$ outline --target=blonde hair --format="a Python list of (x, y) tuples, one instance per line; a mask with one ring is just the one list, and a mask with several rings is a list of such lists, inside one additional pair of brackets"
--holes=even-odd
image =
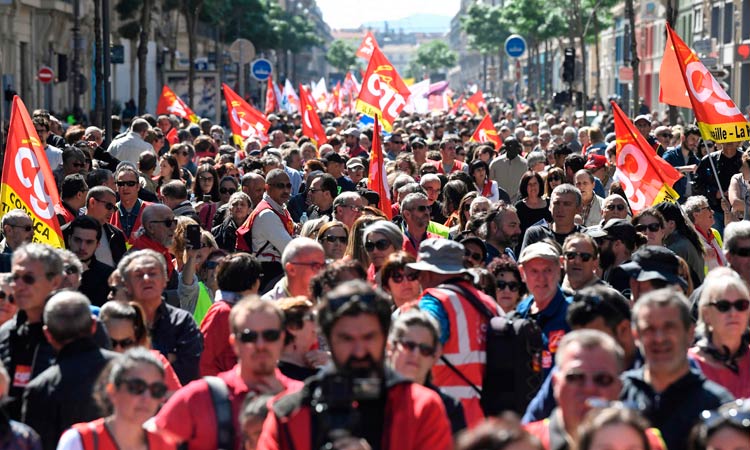
[(730, 291), (735, 291), (745, 298), (750, 298), (750, 292), (746, 284), (737, 272), (727, 267), (718, 267), (709, 272), (705, 278), (698, 304), (699, 308), (698, 331), (702, 333), (705, 332), (708, 325), (705, 321), (705, 311), (709, 306), (712, 301), (717, 300), (726, 293)]

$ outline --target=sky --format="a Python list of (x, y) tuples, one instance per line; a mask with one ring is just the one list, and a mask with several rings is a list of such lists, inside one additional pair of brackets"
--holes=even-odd
[(452, 16), (457, 13), (460, 5), (460, 0), (317, 0), (317, 3), (323, 14), (324, 19), (332, 29), (356, 28), (365, 22), (392, 20), (400, 19), (418, 13), (427, 13), (439, 15)]

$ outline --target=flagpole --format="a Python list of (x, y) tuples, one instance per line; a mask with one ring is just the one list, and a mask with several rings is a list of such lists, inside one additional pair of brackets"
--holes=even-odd
[(721, 186), (717, 171), (716, 170), (713, 160), (706, 144), (706, 140), (704, 138), (703, 142), (706, 153), (710, 163), (715, 180), (717, 184), (717, 187), (721, 196), (722, 201), (726, 200), (722, 189)]

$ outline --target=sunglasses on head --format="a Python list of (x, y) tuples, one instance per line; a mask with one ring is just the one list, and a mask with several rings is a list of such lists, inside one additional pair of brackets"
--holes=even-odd
[(430, 357), (435, 355), (436, 349), (435, 347), (426, 344), (413, 342), (414, 341), (400, 340), (399, 339), (398, 343), (402, 348), (408, 350), (409, 352), (413, 352), (417, 349), (421, 355), (425, 357)]
[(133, 180), (129, 181), (117, 181), (116, 184), (119, 187), (126, 187), (124, 186), (130, 187), (134, 187), (139, 183), (136, 181), (131, 181)]
[(332, 244), (338, 242), (342, 244), (346, 244), (348, 242), (348, 238), (345, 236), (326, 235), (321, 239), (327, 242)]
[(750, 306), (750, 300), (746, 299), (742, 299), (732, 302), (728, 300), (721, 299), (713, 302), (710, 302), (709, 305), (717, 309), (718, 311), (723, 313), (728, 312), (733, 308), (739, 312), (747, 311)]
[(391, 275), (391, 279), (393, 282), (398, 284), (403, 282), (405, 278), (408, 281), (416, 281), (419, 277), (419, 272), (415, 271), (399, 271), (395, 272)]
[(141, 395), (147, 391), (153, 399), (161, 399), (166, 395), (168, 388), (163, 382), (157, 382), (150, 384), (143, 380), (138, 378), (133, 378), (129, 379), (124, 379), (117, 383), (117, 387), (124, 386), (127, 392), (132, 395)]
[(659, 223), (653, 223), (649, 224), (640, 224), (635, 226), (636, 231), (639, 232), (644, 232), (648, 230), (648, 231), (655, 232), (659, 231), (662, 227)]
[(626, 206), (622, 204), (608, 204), (606, 208), (607, 210), (612, 211), (616, 209), (616, 210), (620, 211), (624, 211), (626, 208)]
[(237, 190), (233, 188), (223, 188), (223, 187), (219, 189), (221, 195), (222, 194), (233, 194), (238, 191)]
[(512, 281), (511, 282), (507, 282), (503, 280), (498, 280), (496, 283), (497, 288), (500, 290), (505, 290), (506, 288), (510, 290), (511, 292), (515, 292), (519, 291), (520, 287), (520, 283)]
[(127, 349), (135, 345), (135, 340), (131, 338), (127, 338), (120, 340), (116, 340), (118, 339), (111, 338), (111, 344), (113, 349), (119, 347), (123, 349)]
[(0, 301), (4, 301), (7, 299), (8, 302), (12, 304), (16, 303), (15, 302), (14, 296), (11, 294), (7, 294), (3, 291), (0, 291)]
[(584, 252), (575, 252), (571, 251), (569, 252), (565, 252), (564, 255), (567, 260), (573, 260), (577, 258), (578, 257), (580, 257), (583, 262), (587, 262), (591, 260), (593, 258), (593, 254)]
[(281, 336), (281, 329), (267, 329), (259, 331), (256, 331), (248, 329), (244, 329), (238, 334), (239, 340), (243, 343), (257, 343), (259, 337), (261, 337), (264, 342), (274, 342), (278, 341)]
[(376, 248), (381, 251), (388, 249), (391, 245), (391, 242), (386, 239), (382, 239), (374, 242), (368, 240), (365, 244), (365, 250), (368, 252), (373, 252)]
[(583, 372), (571, 371), (565, 374), (565, 382), (581, 386), (585, 385), (587, 379), (589, 379), (598, 387), (605, 388), (610, 386), (615, 382), (616, 378), (614, 375), (604, 372), (599, 372), (589, 375)]
[(744, 248), (740, 247), (731, 251), (732, 254), (736, 256), (743, 257), (750, 257), (750, 248)]

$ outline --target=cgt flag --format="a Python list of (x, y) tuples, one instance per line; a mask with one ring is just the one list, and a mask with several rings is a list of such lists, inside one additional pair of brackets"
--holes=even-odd
[(356, 56), (364, 59), (369, 61), (373, 54), (375, 49), (379, 49), (377, 42), (372, 32), (368, 31), (365, 36), (361, 44), (356, 53)]
[(667, 25), (668, 38), (667, 47), (672, 44), (676, 57), (680, 78), (671, 75), (670, 80), (683, 80), (682, 84), (677, 92), (687, 91), (697, 122), (703, 138), (718, 143), (744, 141), (750, 137), (750, 125), (735, 104), (699, 59), (687, 46), (671, 27)]
[(164, 85), (157, 106), (156, 114), (172, 114), (178, 117), (188, 120), (193, 123), (198, 123), (199, 119), (197, 115), (166, 85)]
[(59, 248), (64, 248), (64, 241), (54, 207), (60, 200), (52, 172), (43, 145), (40, 141), (30, 117), (20, 97), (14, 95), (0, 188), (0, 217), (13, 209), (23, 209), (32, 219), (34, 229), (33, 242), (46, 244)]
[(500, 149), (502, 142), (493, 124), (489, 115), (485, 115), (470, 139), (475, 142), (486, 143), (492, 144), (495, 150)]
[(326, 143), (327, 139), (325, 132), (315, 108), (316, 103), (311, 94), (302, 84), (299, 85), (300, 97), (300, 101), (302, 116), (302, 133), (313, 140), (318, 147)]
[(616, 138), (616, 164), (617, 168), (615, 176), (621, 183), (634, 214), (642, 210), (665, 200), (676, 201), (680, 196), (670, 187), (683, 176), (673, 167), (655, 153), (650, 145), (615, 102), (611, 102), (614, 114)]
[(370, 60), (356, 104), (356, 110), (370, 117), (379, 116), (383, 127), (386, 131), (391, 132), (393, 122), (405, 106), (410, 95), (410, 91), (394, 68), (382, 52), (376, 47)]
[(392, 217), (392, 207), (389, 195), (389, 190), (387, 181), (382, 149), (380, 126), (377, 114), (374, 119), (373, 128), (372, 146), (368, 178), (368, 189), (377, 192), (379, 196), (379, 202), (378, 207), (391, 221)]
[(477, 115), (482, 111), (486, 114), (488, 114), (486, 103), (484, 99), (482, 91), (478, 90), (472, 96), (465, 100), (465, 106), (472, 114)]
[(243, 142), (249, 138), (258, 138), (263, 144), (268, 141), (267, 133), (271, 123), (266, 118), (266, 116), (254, 108), (245, 101), (227, 85), (223, 83), (222, 86), (223, 89), (232, 131), (236, 144), (241, 146)]
[(275, 111), (279, 109), (279, 103), (278, 103), (275, 91), (275, 84), (270, 76), (267, 80), (267, 84), (265, 105), (265, 109), (264, 111), (266, 115)]

